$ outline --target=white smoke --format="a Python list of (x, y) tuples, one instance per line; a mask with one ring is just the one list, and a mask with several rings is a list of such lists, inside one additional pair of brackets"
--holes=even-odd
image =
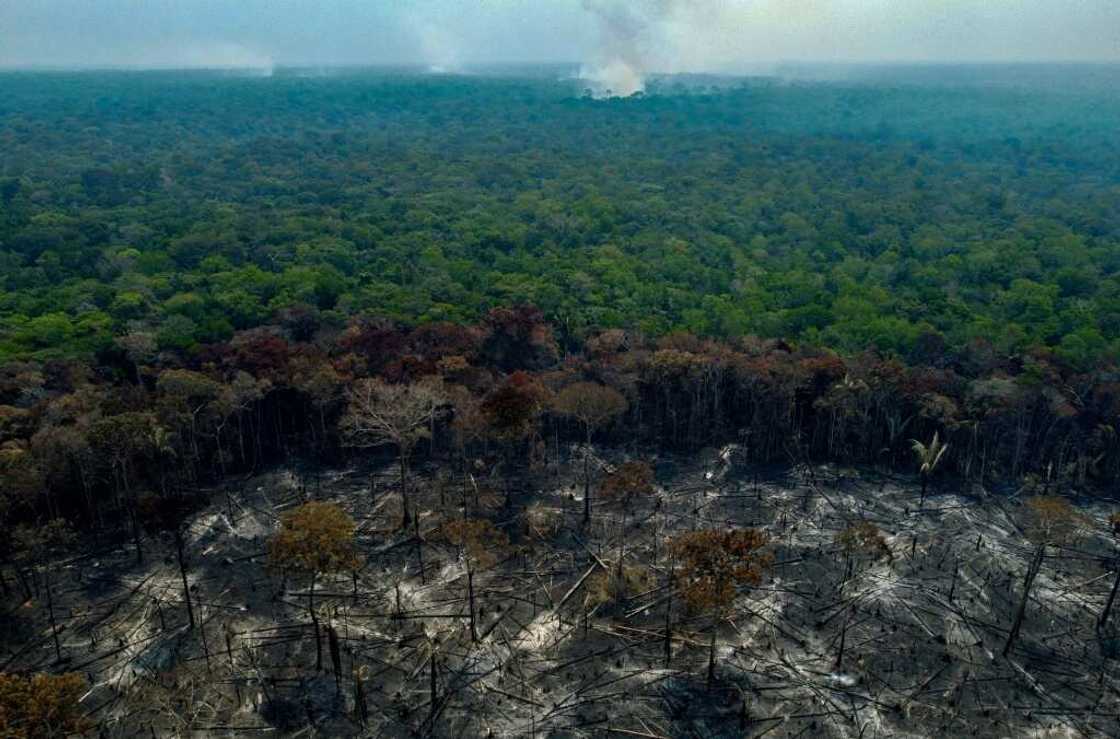
[(590, 83), (593, 93), (599, 96), (629, 96), (643, 91), (650, 73), (701, 72), (719, 71), (742, 61), (749, 53), (743, 30), (761, 25), (762, 16), (784, 7), (788, 15), (791, 8), (808, 0), (662, 0), (583, 0), (583, 7), (596, 21), (599, 33), (599, 44), (592, 60), (584, 65), (581, 76)]
[(598, 24), (600, 37), (599, 46), (594, 58), (581, 69), (581, 77), (587, 81), (596, 96), (615, 96), (626, 97), (644, 91), (646, 78), (654, 64), (660, 44), (659, 40), (676, 0), (583, 0), (583, 8), (594, 16)]
[(401, 15), (401, 20), (421, 62), (430, 74), (457, 74), (463, 71), (465, 64), (465, 50), (472, 44), (465, 36), (466, 23), (462, 4), (456, 3), (448, 7), (432, 0), (414, 0)]

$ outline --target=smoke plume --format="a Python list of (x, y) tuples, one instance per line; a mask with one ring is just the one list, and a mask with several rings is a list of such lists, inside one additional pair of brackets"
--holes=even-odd
[(600, 37), (598, 51), (588, 65), (584, 65), (581, 76), (588, 81), (597, 96), (629, 96), (644, 90), (646, 77), (654, 65), (662, 30), (676, 2), (672, 0), (583, 0), (583, 7), (597, 19)]
[(583, 0), (583, 7), (597, 22), (600, 42), (592, 58), (583, 68), (581, 76), (588, 81), (596, 95), (625, 97), (644, 90), (647, 77), (654, 72), (672, 72), (718, 71), (741, 62), (749, 53), (743, 31), (770, 23), (768, 16), (781, 9), (785, 15), (794, 15), (808, 0), (651, 0)]

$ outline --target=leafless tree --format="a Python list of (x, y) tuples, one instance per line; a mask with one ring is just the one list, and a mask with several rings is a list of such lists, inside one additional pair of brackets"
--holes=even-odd
[(390, 385), (379, 379), (365, 379), (357, 382), (347, 393), (348, 407), (341, 423), (343, 437), (348, 445), (356, 447), (369, 447), (385, 444), (397, 446), (403, 514), (402, 528), (407, 528), (412, 517), (407, 486), (409, 459), (418, 442), (431, 437), (433, 424), (438, 410), (446, 403), (446, 396), (441, 381), (427, 380), (409, 384)]
[(612, 388), (592, 382), (578, 382), (566, 387), (558, 393), (554, 402), (554, 408), (557, 413), (577, 420), (584, 428), (586, 447), (584, 453), (584, 506), (583, 517), (585, 522), (590, 521), (591, 513), (589, 456), (591, 440), (593, 432), (627, 410), (628, 404), (624, 396)]
[(1047, 545), (1056, 545), (1072, 540), (1085, 520), (1064, 498), (1053, 496), (1035, 496), (1027, 500), (1028, 518), (1026, 532), (1027, 537), (1036, 547), (1025, 576), (1023, 592), (1010, 633), (1002, 651), (1003, 657), (1008, 655), (1019, 635), (1025, 615), (1027, 605), (1032, 587), (1040, 569)]

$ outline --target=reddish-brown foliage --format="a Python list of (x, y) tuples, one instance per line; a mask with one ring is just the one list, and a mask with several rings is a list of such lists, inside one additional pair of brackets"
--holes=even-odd
[(739, 585), (759, 583), (772, 558), (764, 549), (769, 541), (765, 532), (754, 529), (711, 530), (684, 533), (672, 541), (671, 549), (678, 559), (677, 584), (684, 599), (692, 610), (722, 612), (733, 602)]

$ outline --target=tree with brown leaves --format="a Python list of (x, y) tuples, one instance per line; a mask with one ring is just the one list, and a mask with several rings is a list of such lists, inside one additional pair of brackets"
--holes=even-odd
[(846, 572), (845, 579), (851, 575), (854, 564), (857, 559), (865, 559), (873, 561), (885, 556), (890, 558), (891, 554), (885, 538), (875, 525), (867, 521), (860, 521), (847, 527), (835, 536), (834, 541), (845, 555), (846, 561)]
[(627, 536), (626, 531), (628, 517), (633, 504), (638, 498), (650, 496), (655, 492), (654, 483), (654, 470), (646, 461), (632, 460), (623, 463), (613, 470), (600, 487), (600, 495), (608, 501), (615, 502), (622, 510), (622, 525), (619, 540), (619, 552), (616, 576), (621, 579), (623, 575), (624, 549)]
[(477, 569), (488, 569), (497, 563), (499, 555), (509, 544), (507, 535), (487, 520), (459, 518), (441, 525), (441, 532), (448, 542), (458, 547), (467, 569), (467, 581), (470, 635), (473, 641), (478, 642), (474, 586), (474, 576)]
[(725, 620), (741, 585), (757, 585), (772, 561), (772, 557), (765, 549), (769, 539), (764, 532), (754, 529), (738, 529), (722, 530), (708, 529), (681, 534), (672, 541), (671, 550), (679, 563), (677, 571), (677, 588), (690, 610), (709, 614), (713, 621), (709, 651), (708, 682), (710, 686), (715, 677), (716, 631), (719, 623)]
[(430, 438), (438, 410), (446, 403), (446, 396), (441, 381), (425, 380), (410, 384), (390, 385), (379, 379), (365, 379), (357, 382), (348, 392), (348, 407), (341, 424), (344, 441), (350, 446), (363, 447), (391, 444), (397, 447), (402, 503), (402, 528), (407, 528), (412, 518), (407, 482), (410, 457), (415, 447), (421, 440)]
[(622, 394), (612, 388), (592, 382), (577, 382), (564, 388), (557, 394), (553, 406), (556, 412), (577, 421), (582, 425), (585, 435), (584, 466), (584, 504), (583, 519), (585, 523), (591, 520), (590, 472), (589, 463), (591, 441), (593, 432), (602, 427), (627, 410), (628, 402)]
[(79, 701), (86, 690), (85, 681), (75, 672), (60, 675), (40, 674), (28, 677), (0, 672), (0, 735), (8, 739), (55, 739), (83, 734), (92, 728), (92, 722), (85, 716)]
[(322, 650), (318, 617), (314, 605), (315, 582), (320, 575), (355, 570), (361, 562), (354, 543), (355, 524), (352, 518), (335, 503), (312, 501), (286, 512), (281, 516), (280, 529), (270, 542), (269, 553), (272, 564), (284, 570), (295, 570), (309, 575), (308, 609), (314, 628), (316, 647), (316, 670), (322, 669)]
[(631, 460), (621, 464), (605, 479), (600, 487), (600, 494), (609, 501), (615, 502), (625, 510), (629, 510), (637, 499), (654, 494), (654, 471), (651, 465), (647, 462), (639, 460)]
[(1036, 496), (1026, 500), (1027, 518), (1025, 530), (1026, 536), (1036, 547), (1025, 576), (1022, 596), (1007, 640), (1001, 654), (1006, 657), (1010, 652), (1019, 635), (1025, 615), (1032, 586), (1040, 570), (1047, 546), (1066, 543), (1073, 539), (1084, 524), (1084, 517), (1074, 509), (1066, 499), (1055, 496)]

